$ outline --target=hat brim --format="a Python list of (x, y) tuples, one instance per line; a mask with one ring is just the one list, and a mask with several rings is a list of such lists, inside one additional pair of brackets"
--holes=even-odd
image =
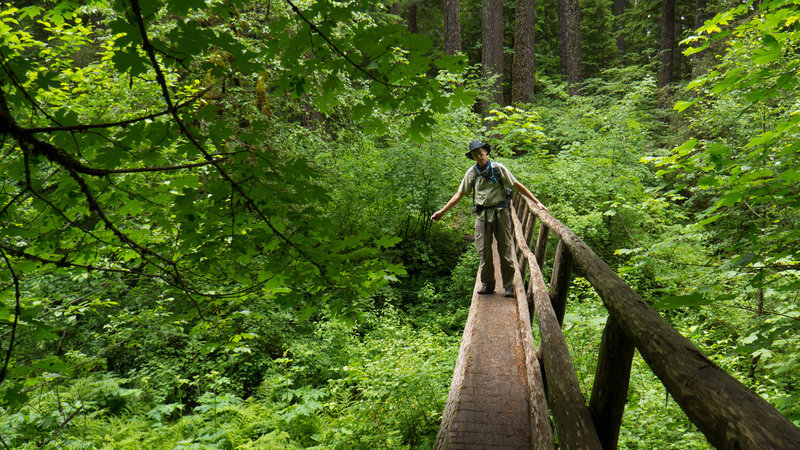
[[(491, 146), (490, 148), (489, 144), (485, 144), (485, 145), (481, 147), (477, 147), (476, 149), (481, 148), (485, 148), (486, 150), (487, 156), (490, 155), (491, 151)], [(471, 151), (467, 151), (469, 152), (465, 152), (465, 156), (470, 159), (474, 159), (471, 156)]]

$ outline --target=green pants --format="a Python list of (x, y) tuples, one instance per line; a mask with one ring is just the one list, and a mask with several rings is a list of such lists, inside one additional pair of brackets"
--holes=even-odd
[(495, 211), (495, 221), (485, 223), (481, 214), (477, 216), (475, 222), (475, 240), (476, 248), (480, 258), (479, 274), (482, 283), (494, 286), (495, 282), (495, 272), (492, 249), (492, 236), (496, 240), (499, 257), (504, 289), (513, 287), (514, 266), (512, 257), (513, 247), (510, 212), (506, 207)]

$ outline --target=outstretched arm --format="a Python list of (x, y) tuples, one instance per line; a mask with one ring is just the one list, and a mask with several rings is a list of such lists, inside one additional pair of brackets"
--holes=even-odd
[(549, 212), (549, 210), (528, 190), (525, 186), (518, 182), (516, 182), (513, 186), (517, 192), (526, 197), (530, 198), (532, 200), (542, 209)]
[(435, 222), (441, 219), (445, 212), (446, 212), (454, 206), (461, 200), (463, 196), (460, 192), (456, 192), (453, 196), (443, 208), (437, 211), (431, 216), (431, 220)]

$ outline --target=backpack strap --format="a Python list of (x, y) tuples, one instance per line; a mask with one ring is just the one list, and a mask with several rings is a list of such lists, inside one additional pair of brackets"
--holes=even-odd
[[(491, 166), (492, 174), (491, 180), (485, 177), (481, 174), (477, 164), (477, 162), (473, 167), (476, 173), (476, 175), (473, 181), (473, 205), (475, 205), (475, 189), (477, 185), (477, 181), (478, 177), (482, 177), (492, 182), (499, 183), (504, 192), (506, 188), (503, 184), (503, 180), (502, 176), (497, 174), (494, 169), (494, 166)], [(488, 163), (491, 165), (491, 162)]]

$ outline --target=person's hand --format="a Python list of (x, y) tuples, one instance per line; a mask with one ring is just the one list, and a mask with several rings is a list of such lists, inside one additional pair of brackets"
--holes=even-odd
[(539, 207), (546, 212), (550, 213), (548, 212), (550, 211), (546, 208), (547, 207), (540, 202), (537, 202)]
[(444, 212), (440, 210), (438, 211), (437, 211), (431, 216), (431, 220), (435, 222), (437, 222), (441, 219), (444, 214)]

